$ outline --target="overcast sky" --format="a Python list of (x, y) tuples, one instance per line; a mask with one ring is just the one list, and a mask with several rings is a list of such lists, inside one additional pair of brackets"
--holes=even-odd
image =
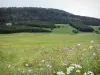
[(39, 7), (50, 8), (54, 8), (61, 9), (74, 14), (85, 16), (95, 17), (100, 18), (100, 0), (0, 0), (0, 7), (28, 7), (26, 6), (31, 7)]

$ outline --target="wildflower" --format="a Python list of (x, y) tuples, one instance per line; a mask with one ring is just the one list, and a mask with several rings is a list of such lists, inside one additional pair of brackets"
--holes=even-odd
[(72, 52), (73, 51), (76, 49), (72, 48)]
[(24, 65), (27, 67), (30, 65), (26, 64)]
[(77, 44), (77, 46), (80, 46), (80, 44)]
[(66, 64), (69, 62), (65, 60), (63, 63)]
[(9, 64), (8, 67), (9, 68), (12, 66)]
[(76, 72), (80, 72), (80, 70), (76, 70)]
[(86, 71), (83, 75), (87, 75)]
[(92, 71), (88, 71), (87, 74), (91, 75), (95, 75), (94, 74)]
[(40, 68), (40, 71), (44, 71), (44, 68)]
[(46, 61), (44, 60), (40, 61), (43, 63)]
[(29, 69), (28, 72), (31, 73), (32, 71), (32, 69)]
[(93, 39), (90, 43), (94, 43)]
[(67, 68), (66, 74), (70, 74), (70, 73), (74, 68), (75, 67), (71, 66)]
[(94, 46), (89, 46), (89, 49), (92, 49), (93, 47)]
[(47, 69), (48, 67), (49, 69), (53, 67), (51, 65), (47, 65)]
[(80, 65), (76, 64), (72, 64), (72, 66), (74, 66), (76, 68), (82, 68)]
[(86, 72), (88, 73), (85, 72), (83, 75), (93, 75), (95, 74), (91, 71)]
[(82, 56), (80, 59), (81, 60), (83, 60)]
[(71, 70), (67, 68), (66, 74), (70, 74), (70, 72)]
[(96, 53), (93, 53), (93, 56), (96, 56)]
[(64, 50), (68, 50), (68, 48), (64, 48)]
[(56, 73), (58, 74), (56, 75), (64, 75), (66, 74), (61, 71)]

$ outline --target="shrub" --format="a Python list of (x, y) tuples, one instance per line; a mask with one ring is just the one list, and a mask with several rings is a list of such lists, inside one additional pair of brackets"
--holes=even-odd
[(95, 30), (93, 28), (83, 24), (84, 23), (78, 22), (70, 22), (70, 25), (80, 31), (87, 32), (93, 32)]
[(96, 30), (95, 32), (96, 34), (100, 34), (100, 32)]
[(78, 33), (78, 30), (72, 30), (73, 33)]
[(97, 29), (100, 30), (100, 27)]

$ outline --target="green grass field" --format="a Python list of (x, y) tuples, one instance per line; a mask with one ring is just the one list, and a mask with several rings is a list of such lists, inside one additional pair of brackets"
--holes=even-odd
[[(82, 69), (78, 69), (82, 72), (75, 72), (76, 69), (74, 70), (69, 74), (68, 75), (82, 75), (86, 72), (91, 71), (95, 74), (94, 75), (100, 74), (100, 34), (92, 33), (82, 33), (74, 35), (70, 35), (71, 32), (73, 28), (68, 25), (63, 28), (60, 29), (60, 28), (55, 29), (53, 33), (24, 33), (6, 34), (0, 34), (0, 75), (65, 75), (63, 74), (57, 74), (57, 72), (62, 71), (67, 75), (66, 73), (66, 68), (67, 68), (72, 64), (78, 64), (82, 66)], [(90, 43), (91, 40), (94, 40), (94, 43)], [(80, 44), (80, 46), (77, 46), (77, 44)], [(91, 47), (90, 49), (88, 48)], [(68, 26), (68, 30), (67, 28)], [(61, 34), (58, 34), (59, 33)]]
[[(71, 27), (69, 24), (56, 24), (56, 26), (62, 26), (59, 28), (57, 28), (53, 30), (53, 33), (60, 34), (75, 34), (71, 31), (76, 28)], [(63, 26), (65, 27), (62, 27)]]
[(95, 29), (93, 30), (98, 30), (98, 29), (100, 26), (90, 26)]

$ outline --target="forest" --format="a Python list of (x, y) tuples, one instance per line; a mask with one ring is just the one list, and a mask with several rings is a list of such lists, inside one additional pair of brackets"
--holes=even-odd
[[(5, 7), (1, 7), (3, 8), (0, 8), (0, 33), (5, 32), (30, 32), (30, 31), (32, 32), (36, 31), (34, 32), (42, 32), (40, 31), (46, 32), (44, 31), (48, 32), (52, 32), (53, 29), (56, 28), (55, 24), (69, 24), (73, 25), (70, 22), (76, 23), (77, 22), (81, 23), (82, 25), (79, 25), (78, 25), (80, 31), (86, 31), (84, 32), (90, 31), (91, 31), (91, 30), (89, 26), (88, 28), (88, 25), (95, 26), (100, 26), (100, 19), (91, 17), (83, 16), (75, 15), (71, 13), (67, 12), (63, 10), (55, 9), (51, 8), (47, 8), (33, 7), (7, 7), (9, 8)], [(6, 23), (12, 23), (12, 26), (8, 27), (7, 28)], [(82, 26), (83, 25), (85, 25), (85, 27), (83, 26), (85, 29), (83, 30), (80, 30), (81, 27), (83, 29)], [(89, 27), (90, 30), (87, 30)], [(49, 29), (44, 29), (47, 28)], [(21, 29), (22, 27), (22, 31)], [(75, 27), (75, 24), (74, 25)], [(92, 30), (93, 32), (93, 29)]]

